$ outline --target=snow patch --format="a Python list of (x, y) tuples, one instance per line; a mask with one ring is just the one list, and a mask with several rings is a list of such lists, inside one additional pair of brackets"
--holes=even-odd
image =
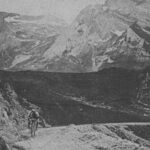
[(116, 30), (112, 32), (118, 36), (121, 36), (122, 35), (124, 31), (123, 31)]
[(5, 21), (9, 23), (12, 22), (16, 22), (17, 20), (16, 19), (20, 18), (17, 16), (13, 16), (15, 17), (9, 17), (5, 18)]
[(105, 63), (113, 63), (114, 62), (109, 56), (105, 55), (101, 56), (99, 56), (95, 58), (92, 58), (93, 64), (93, 71), (98, 71), (101, 66)]
[(31, 58), (31, 55), (18, 55), (18, 57), (17, 55), (12, 63), (11, 67), (9, 68), (16, 66), (18, 64)]

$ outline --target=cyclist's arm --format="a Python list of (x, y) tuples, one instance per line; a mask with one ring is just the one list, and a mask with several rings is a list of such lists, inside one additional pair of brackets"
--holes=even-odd
[(36, 112), (36, 115), (39, 120), (40, 116), (38, 112)]
[(29, 112), (28, 115), (28, 119), (32, 118), (31, 117), (31, 112)]

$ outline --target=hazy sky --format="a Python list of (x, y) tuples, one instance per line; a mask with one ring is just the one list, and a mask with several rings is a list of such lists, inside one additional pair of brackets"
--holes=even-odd
[(0, 0), (0, 11), (16, 12), (18, 13), (31, 15), (50, 14), (54, 14), (61, 17), (67, 21), (69, 23), (78, 15), (79, 11), (85, 7), (90, 4), (100, 3), (104, 3), (105, 0)]

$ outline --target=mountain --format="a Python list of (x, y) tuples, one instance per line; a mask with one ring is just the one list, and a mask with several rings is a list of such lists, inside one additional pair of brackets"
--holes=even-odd
[(105, 5), (101, 5), (89, 6), (80, 12), (80, 13), (67, 31), (57, 39), (53, 46), (47, 51), (44, 56), (50, 61), (53, 56), (54, 52), (56, 57), (55, 62), (50, 63), (48, 68), (49, 70), (78, 72), (88, 72), (97, 71), (107, 67), (121, 67), (125, 68), (138, 69), (143, 68), (149, 64), (149, 40), (150, 36), (149, 27), (150, 24), (149, 17), (150, 16), (149, 9), (150, 8), (149, 1), (145, 1), (142, 3), (137, 4), (136, 2), (129, 0), (124, 2), (123, 0), (116, 1), (106, 1)]
[[(45, 16), (29, 16), (17, 14), (1, 12), (0, 15), (0, 68), (3, 69), (10, 69), (15, 67), (15, 69), (23, 69), (28, 69), (28, 67), (34, 68), (31, 64), (37, 63), (42, 57), (42, 55), (54, 42), (57, 36), (60, 34), (62, 29), (66, 27), (66, 26), (65, 22), (57, 17), (51, 15)], [(26, 68), (22, 65), (25, 63), (26, 64)]]
[(150, 51), (149, 53), (150, 43), (150, 3), (148, 0), (129, 0), (125, 1), (121, 0), (107, 0), (104, 5), (91, 5), (82, 10), (71, 25), (66, 25), (62, 19), (51, 15), (43, 16), (25, 16), (16, 14), (0, 13), (1, 19), (0, 24), (2, 33), (1, 34), (0, 58), (1, 56), (0, 68), (8, 70), (37, 70), (55, 72), (91, 72), (100, 70), (104, 68), (117, 67), (132, 69), (141, 69), (149, 66), (150, 58)]
[[(50, 60), (52, 56), (53, 57), (51, 52), (55, 52), (55, 55), (57, 55), (56, 61), (49, 66), (49, 71), (52, 68), (63, 71), (65, 67), (65, 71), (69, 70), (74, 72), (79, 71), (88, 72), (97, 71), (109, 67), (120, 67), (134, 69), (140, 69), (145, 67), (149, 65), (149, 51), (150, 45), (149, 41), (150, 35), (150, 19), (149, 21), (150, 13), (149, 11), (150, 5), (149, 1), (140, 1), (140, 2), (128, 0), (124, 2), (123, 0), (119, 0), (115, 1), (108, 0), (104, 5), (100, 5), (90, 6), (81, 11), (76, 19), (66, 33), (61, 36), (56, 41), (52, 48), (46, 51), (45, 57)], [(67, 67), (64, 66), (68, 63)]]

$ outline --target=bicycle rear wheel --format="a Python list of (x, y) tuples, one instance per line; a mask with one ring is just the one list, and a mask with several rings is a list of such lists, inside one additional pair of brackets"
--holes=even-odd
[(32, 120), (31, 125), (31, 137), (35, 136), (36, 128), (37, 125), (37, 121), (36, 120)]

